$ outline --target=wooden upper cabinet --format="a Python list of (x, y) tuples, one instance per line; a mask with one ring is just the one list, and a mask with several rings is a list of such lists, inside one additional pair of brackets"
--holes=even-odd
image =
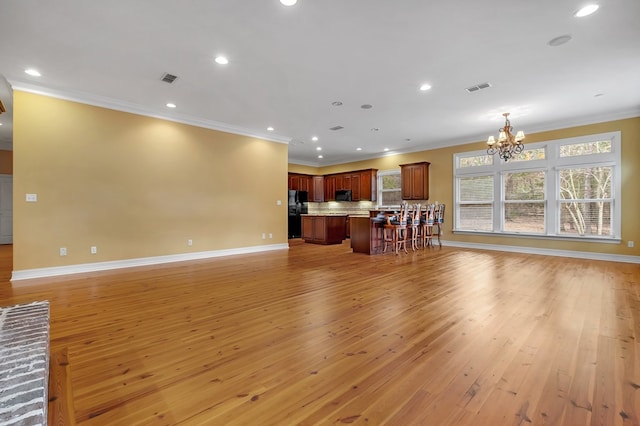
[(352, 196), (352, 201), (360, 201), (361, 199), (361, 176), (359, 173), (355, 173), (350, 175), (349, 180), (350, 184), (350, 188), (346, 189), (350, 189), (352, 193), (351, 198)]
[(310, 192), (309, 201), (314, 202), (322, 202), (325, 200), (324, 193), (324, 176), (312, 176), (312, 189)]
[(341, 189), (346, 190), (352, 190), (352, 187), (351, 174), (349, 173), (342, 175), (343, 183), (343, 184)]
[(336, 181), (336, 175), (328, 175), (324, 177), (324, 201), (335, 201)]
[(335, 201), (335, 192), (338, 190), (351, 190), (352, 201), (375, 201), (377, 194), (377, 169), (367, 169), (358, 171), (320, 176), (315, 176), (293, 173), (289, 173), (289, 189), (308, 192), (308, 200), (311, 202)]
[(289, 173), (288, 176), (288, 189), (291, 190), (299, 190), (299, 182), (298, 175)]
[(376, 201), (377, 195), (377, 169), (368, 169), (360, 172), (360, 200)]
[(401, 169), (401, 184), (402, 200), (428, 200), (429, 196), (429, 162), (421, 162), (416, 163), (400, 165)]
[(291, 190), (303, 191), (310, 192), (312, 188), (312, 176), (308, 175), (293, 173), (288, 173), (288, 189)]

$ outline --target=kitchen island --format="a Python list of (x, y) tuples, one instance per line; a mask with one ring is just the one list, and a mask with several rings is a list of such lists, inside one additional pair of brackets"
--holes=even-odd
[(306, 243), (325, 244), (341, 244), (346, 237), (347, 219), (348, 215), (317, 215), (307, 214), (302, 216), (302, 238)]
[[(384, 225), (386, 216), (397, 214), (397, 211), (375, 210), (370, 210), (369, 217), (353, 216), (350, 217), (350, 232), (351, 248), (354, 253), (363, 253), (371, 255), (375, 255), (384, 253)], [(433, 229), (428, 231), (429, 240), (426, 242), (431, 245), (431, 238), (437, 238), (439, 246), (441, 246), (442, 222), (435, 219), (433, 225)], [(437, 216), (438, 210), (435, 211)], [(444, 205), (440, 205), (442, 209)]]
[(384, 223), (374, 220), (377, 215), (378, 211), (372, 211), (368, 217), (356, 216), (352, 216), (350, 219), (351, 228), (350, 233), (351, 248), (354, 253), (363, 253), (371, 255), (383, 253), (383, 229)]

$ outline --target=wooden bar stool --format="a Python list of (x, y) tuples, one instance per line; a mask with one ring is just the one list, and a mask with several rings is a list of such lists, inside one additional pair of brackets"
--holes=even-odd
[(438, 204), (435, 209), (434, 216), (434, 223), (436, 227), (437, 225), (437, 234), (438, 242), (440, 247), (442, 246), (441, 241), (442, 229), (442, 225), (444, 222), (445, 204)]
[(407, 232), (407, 223), (408, 205), (404, 202), (401, 206), (399, 214), (395, 215), (387, 215), (387, 222), (384, 226), (384, 245), (383, 252), (386, 252), (388, 246), (392, 246), (397, 255), (401, 247), (407, 254), (406, 244)]
[(412, 207), (413, 211), (409, 214), (408, 223), (409, 228), (410, 232), (411, 246), (414, 252), (419, 246), (419, 237), (421, 226), (421, 204), (416, 204)]
[(424, 217), (421, 217), (421, 234), (422, 246), (426, 248), (428, 246), (432, 244), (433, 230), (435, 218), (435, 204), (428, 204), (426, 207), (426, 213)]

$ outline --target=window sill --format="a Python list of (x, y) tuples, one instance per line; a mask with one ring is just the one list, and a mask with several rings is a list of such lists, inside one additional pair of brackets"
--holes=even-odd
[(497, 237), (520, 238), (532, 239), (565, 241), (598, 243), (613, 244), (619, 244), (623, 241), (619, 238), (607, 237), (597, 237), (593, 236), (589, 237), (583, 236), (557, 235), (546, 235), (523, 233), (513, 233), (499, 232), (479, 231), (457, 230), (453, 229), (453, 234), (467, 235), (490, 236)]

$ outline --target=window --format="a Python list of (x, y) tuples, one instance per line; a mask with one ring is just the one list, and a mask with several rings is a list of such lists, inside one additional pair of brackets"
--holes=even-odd
[(494, 178), (491, 174), (482, 176), (464, 177), (459, 178), (459, 195), (458, 216), (460, 227), (464, 229), (472, 230), (491, 231), (493, 228), (493, 208)]
[(455, 193), (454, 230), (460, 232), (475, 232), (526, 235), (546, 237), (607, 239), (612, 240), (620, 238), (621, 199), (620, 170), (620, 132), (609, 133), (526, 145), (526, 150), (508, 162), (503, 162), (483, 152), (458, 153), (454, 156), (455, 174)]
[(399, 168), (398, 170), (394, 170), (378, 172), (378, 205), (383, 206), (398, 206), (402, 203), (401, 184), (401, 174)]

